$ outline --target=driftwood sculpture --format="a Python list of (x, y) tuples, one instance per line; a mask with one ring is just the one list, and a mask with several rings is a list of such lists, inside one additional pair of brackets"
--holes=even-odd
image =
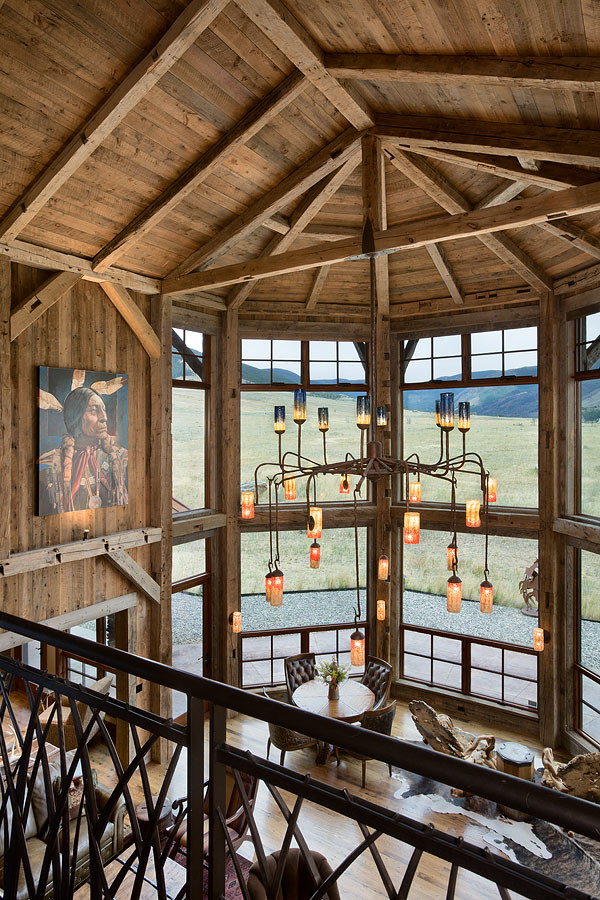
[(495, 769), (496, 763), (494, 750), (496, 738), (492, 735), (481, 735), (477, 736), (455, 727), (450, 717), (443, 714), (438, 715), (425, 701), (411, 701), (408, 705), (414, 722), (425, 743), (429, 744), (434, 750), (469, 761)]
[(519, 590), (523, 597), (525, 604), (521, 611), (525, 615), (534, 616), (538, 616), (538, 576), (539, 561), (537, 558), (534, 563), (525, 570), (524, 578), (519, 583)]
[(565, 764), (555, 763), (552, 748), (545, 748), (542, 755), (544, 770), (542, 778), (542, 783), (559, 791), (570, 794), (589, 801), (600, 803), (600, 753), (581, 754), (575, 757)]

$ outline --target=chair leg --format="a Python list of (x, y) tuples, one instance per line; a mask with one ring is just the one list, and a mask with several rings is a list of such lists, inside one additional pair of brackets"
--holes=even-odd
[(334, 749), (337, 762), (337, 767), (339, 767), (341, 760), (340, 751), (339, 753), (339, 748), (335, 747)]
[(269, 759), (270, 750), (271, 746), (271, 740), (269, 736), (267, 743), (267, 759)]
[(280, 756), (280, 765), (283, 765), (286, 753), (286, 751), (284, 750), (282, 750)]
[(362, 760), (362, 787), (365, 788), (366, 770), (366, 760)]
[(388, 764), (389, 774), (390, 777), (392, 777), (392, 768), (391, 764)]

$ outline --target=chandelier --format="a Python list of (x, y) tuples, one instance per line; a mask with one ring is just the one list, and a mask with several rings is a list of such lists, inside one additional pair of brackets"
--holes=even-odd
[[(488, 474), (478, 453), (467, 452), (466, 436), (471, 426), (469, 401), (459, 401), (456, 425), (462, 436), (462, 450), (458, 455), (450, 456), (450, 434), (455, 427), (455, 405), (453, 392), (443, 392), (435, 403), (435, 423), (440, 431), (440, 448), (438, 460), (428, 463), (422, 461), (416, 452), (400, 460), (384, 454), (383, 443), (377, 436), (388, 423), (387, 408), (375, 405), (377, 350), (376, 344), (375, 267), (372, 228), (368, 220), (363, 235), (363, 251), (371, 254), (371, 338), (368, 357), (369, 393), (357, 397), (356, 423), (360, 433), (360, 449), (358, 457), (347, 451), (343, 460), (329, 462), (327, 458), (327, 433), (329, 429), (329, 411), (327, 407), (318, 407), (316, 424), (323, 437), (322, 462), (311, 459), (302, 454), (302, 428), (307, 420), (306, 390), (299, 388), (294, 391), (293, 420), (297, 428), (297, 450), (282, 452), (282, 438), (286, 428), (286, 406), (274, 406), (274, 431), (278, 438), (278, 461), (262, 462), (254, 469), (254, 491), (243, 491), (241, 498), (242, 518), (253, 518), (258, 497), (259, 471), (267, 468), (270, 554), (265, 578), (266, 600), (274, 607), (282, 606), (284, 581), (279, 552), (279, 508), (281, 490), (286, 500), (296, 500), (298, 480), (305, 483), (307, 534), (309, 541), (309, 566), (319, 568), (324, 510), (317, 504), (317, 478), (326, 475), (340, 476), (340, 494), (353, 492), (356, 583), (355, 631), (351, 636), (351, 662), (354, 667), (364, 665), (365, 637), (358, 627), (362, 617), (359, 578), (358, 503), (364, 484), (373, 485), (383, 479), (401, 479), (404, 485), (405, 509), (403, 527), (404, 543), (418, 545), (420, 538), (420, 517), (418, 506), (422, 500), (422, 477), (441, 480), (449, 483), (452, 524), (452, 536), (446, 551), (448, 569), (451, 573), (447, 585), (447, 611), (453, 613), (461, 611), (462, 583), (458, 574), (459, 566), (456, 493), (458, 478), (467, 475), (479, 476), (481, 499), (468, 500), (466, 504), (466, 527), (481, 528), (483, 515), (485, 538), (483, 580), (480, 586), (480, 611), (491, 614), (493, 605), (493, 587), (488, 578), (488, 503), (496, 501), (497, 481)], [(380, 581), (389, 581), (389, 559), (382, 553), (377, 561), (377, 576)], [(377, 619), (385, 619), (385, 601), (380, 601), (377, 610)]]

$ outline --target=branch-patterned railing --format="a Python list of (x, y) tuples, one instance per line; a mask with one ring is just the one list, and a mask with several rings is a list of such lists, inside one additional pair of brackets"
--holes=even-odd
[[(0, 756), (0, 842), (3, 852), (1, 874), (3, 895), (7, 900), (88, 897), (92, 900), (121, 897), (139, 900), (149, 885), (160, 900), (203, 898), (203, 872), (207, 871), (209, 900), (217, 900), (224, 894), (226, 855), (231, 855), (245, 900), (250, 900), (236, 848), (227, 826), (227, 769), (237, 784), (255, 851), (258, 876), (267, 886), (265, 896), (276, 898), (294, 840), (306, 867), (311, 900), (325, 898), (356, 859), (369, 852), (382, 882), (382, 896), (394, 900), (410, 897), (424, 853), (449, 863), (445, 897), (453, 900), (461, 868), (489, 880), (491, 889), (507, 900), (512, 890), (524, 897), (587, 900), (594, 895), (405, 815), (266, 760), (226, 743), (226, 725), (228, 709), (307, 734), (320, 740), (521, 811), (600, 841), (600, 817), (594, 804), (412, 744), (320, 716), (42, 626), (0, 612), (0, 627), (84, 657), (108, 669), (124, 671), (137, 678), (188, 694), (187, 722), (180, 724), (0, 656)], [(360, 834), (355, 847), (324, 877), (318, 871), (298, 819), (306, 800), (356, 824)], [(271, 795), (285, 822), (278, 862), (270, 867), (253, 801), (246, 796), (243, 778), (257, 778)], [(182, 750), (186, 749), (187, 800), (177, 805), (167, 837), (160, 826), (162, 806), (184, 766)], [(187, 869), (174, 889), (171, 864), (172, 838), (185, 823), (187, 830)], [(133, 750), (131, 762), (123, 767), (104, 714), (127, 724)], [(409, 856), (401, 875), (391, 871), (376, 843), (385, 835), (406, 846), (398, 857)], [(161, 739), (170, 743), (170, 761), (162, 768), (146, 761), (153, 745)], [(210, 709), (208, 753), (209, 791), (204, 795), (205, 701)], [(83, 791), (80, 808), (69, 811), (69, 794), (80, 771)], [(65, 718), (70, 715), (76, 738), (73, 752), (65, 748)], [(28, 717), (25, 721), (23, 705), (12, 704), (16, 678), (27, 699)], [(39, 718), (49, 690), (58, 699), (42, 726)], [(95, 784), (93, 770), (100, 760), (108, 783), (107, 787)], [(145, 801), (149, 819), (143, 828), (135, 810), (140, 799)], [(102, 737), (101, 747), (88, 746), (88, 738), (97, 727)], [(46, 822), (39, 822), (39, 793), (47, 800)], [(204, 811), (209, 821), (209, 843), (204, 854)], [(58, 734), (58, 744), (50, 747), (49, 734)], [(295, 798), (290, 809), (281, 791)], [(31, 837), (39, 842), (31, 853)]]

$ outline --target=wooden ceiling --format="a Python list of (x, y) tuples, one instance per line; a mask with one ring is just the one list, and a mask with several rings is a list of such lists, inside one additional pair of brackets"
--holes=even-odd
[[(498, 290), (539, 292), (566, 276), (595, 265), (600, 258), (600, 202), (585, 185), (600, 182), (600, 27), (596, 0), (446, 0), (234, 0), (0, 0), (0, 252), (49, 268), (66, 269), (155, 293), (192, 270), (210, 271), (272, 255), (293, 261), (297, 251), (359, 241), (364, 220), (360, 138), (369, 130), (382, 157), (388, 229), (411, 235), (417, 223), (435, 223), (476, 210), (530, 200), (529, 210), (544, 210), (561, 189), (576, 188), (568, 203), (569, 218), (531, 224), (404, 249), (388, 256), (390, 312), (422, 300), (476, 305), (476, 294)], [(216, 307), (239, 306), (245, 315), (363, 316), (368, 302), (368, 262), (360, 259), (291, 270), (249, 283), (201, 284), (184, 289), (183, 301)]]

